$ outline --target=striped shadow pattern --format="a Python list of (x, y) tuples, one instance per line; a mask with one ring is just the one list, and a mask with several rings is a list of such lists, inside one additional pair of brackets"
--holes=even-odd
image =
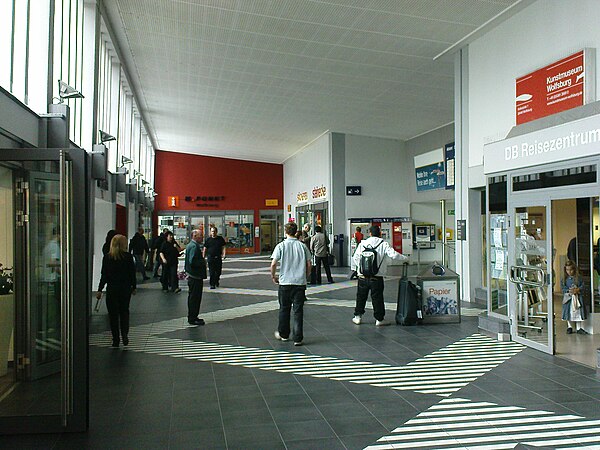
[(365, 449), (372, 450), (433, 448), (442, 449), (494, 450), (515, 448), (519, 443), (546, 448), (575, 448), (596, 449), (600, 448), (600, 420), (593, 420), (575, 415), (561, 415), (550, 411), (534, 410), (512, 406), (502, 406), (489, 402), (480, 402), (459, 398), (448, 398), (441, 401), (394, 430), (390, 435), (382, 437), (374, 444)]
[[(152, 335), (138, 336), (130, 333), (131, 343), (127, 350), (215, 363), (265, 370), (273, 370), (279, 372), (347, 382), (437, 395), (446, 397), (472, 382), (525, 348), (519, 344), (499, 342), (481, 335), (470, 336), (404, 366), (394, 366), (354, 360), (286, 352), (206, 342), (199, 342), (160, 337)], [(93, 345), (109, 346), (110, 340), (106, 334), (101, 343), (94, 340)]]

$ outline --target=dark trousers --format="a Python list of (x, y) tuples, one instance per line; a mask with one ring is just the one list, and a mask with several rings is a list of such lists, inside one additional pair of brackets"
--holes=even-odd
[(128, 286), (114, 286), (108, 285), (106, 293), (106, 304), (108, 311), (112, 336), (114, 341), (119, 341), (120, 333), (123, 338), (127, 337), (129, 330), (129, 307), (131, 296), (131, 288)]
[(358, 281), (358, 285), (354, 315), (362, 316), (365, 312), (365, 306), (370, 290), (375, 319), (380, 321), (384, 319), (385, 314), (384, 299), (383, 295), (384, 289), (384, 282), (383, 277), (375, 277), (367, 278), (359, 277)]
[(166, 264), (162, 264), (162, 273), (160, 281), (161, 281), (163, 291), (164, 290), (169, 290), (169, 286), (173, 292), (175, 290), (180, 286), (178, 285), (177, 268), (177, 264), (172, 265)]
[(315, 256), (316, 268), (316, 280), (317, 284), (322, 284), (321, 267), (321, 263), (323, 264), (327, 277), (328, 282), (333, 282), (333, 280), (327, 256), (323, 257)]
[(279, 285), (278, 296), (280, 308), (279, 311), (279, 320), (278, 331), (283, 338), (290, 338), (290, 319), (292, 307), (293, 307), (293, 338), (294, 342), (301, 342), (303, 339), (303, 306), (306, 299), (305, 294), (306, 286), (302, 285)]
[(188, 277), (188, 285), (189, 289), (188, 298), (188, 321), (193, 321), (198, 318), (202, 298), (203, 290), (203, 280), (190, 277)]
[(154, 278), (156, 278), (159, 276), (158, 273), (159, 269), (161, 266), (162, 265), (160, 260), (156, 259), (154, 263), (153, 274)]
[(140, 272), (142, 275), (144, 280), (146, 280), (147, 279), (145, 267), (143, 254), (134, 254), (135, 265), (136, 267), (136, 272)]
[(220, 255), (216, 257), (208, 257), (208, 267), (210, 275), (209, 282), (210, 286), (216, 286), (219, 284), (220, 278), (222, 271), (222, 259)]

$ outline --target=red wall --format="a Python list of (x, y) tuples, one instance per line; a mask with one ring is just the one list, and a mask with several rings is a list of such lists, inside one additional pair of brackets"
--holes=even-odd
[[(254, 210), (254, 225), (259, 226), (259, 210), (273, 209), (278, 210), (283, 209), (283, 165), (204, 156), (156, 150), (155, 189), (158, 195), (155, 199), (155, 211), (220, 210)], [(195, 202), (195, 196), (225, 196), (224, 200)], [(179, 197), (179, 208), (169, 207), (168, 200), (169, 196)], [(278, 206), (272, 207), (265, 206), (265, 199), (278, 199)], [(218, 204), (211, 207), (195, 205), (199, 203)], [(255, 237), (255, 251), (259, 251), (259, 242)], [(193, 197), (191, 202), (185, 200), (186, 195)]]

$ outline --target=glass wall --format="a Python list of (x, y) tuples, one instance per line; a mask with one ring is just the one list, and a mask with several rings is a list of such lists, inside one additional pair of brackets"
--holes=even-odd
[(489, 178), (488, 191), (489, 230), (486, 246), (487, 254), (489, 279), (490, 311), (503, 316), (508, 316), (508, 299), (507, 292), (508, 270), (508, 241), (507, 190), (507, 183), (506, 176)]

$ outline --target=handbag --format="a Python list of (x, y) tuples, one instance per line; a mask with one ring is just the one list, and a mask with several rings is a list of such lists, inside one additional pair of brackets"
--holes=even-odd
[(563, 305), (571, 301), (572, 295), (571, 293), (567, 292), (563, 294), (563, 298), (562, 303)]
[(335, 264), (335, 259), (334, 255), (328, 252), (327, 257), (329, 267)]

